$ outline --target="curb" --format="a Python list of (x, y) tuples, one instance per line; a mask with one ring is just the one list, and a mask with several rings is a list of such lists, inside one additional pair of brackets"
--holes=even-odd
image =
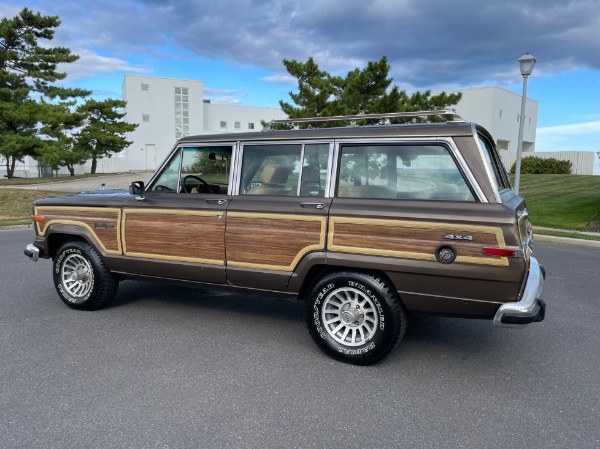
[(563, 237), (534, 234), (534, 243), (551, 243), (581, 247), (585, 247), (600, 248), (600, 241), (586, 240), (582, 239), (578, 239)]
[(0, 226), (0, 231), (5, 230), (9, 230), (28, 229), (33, 229), (33, 228), (32, 224), (24, 224), (20, 225), (16, 225)]

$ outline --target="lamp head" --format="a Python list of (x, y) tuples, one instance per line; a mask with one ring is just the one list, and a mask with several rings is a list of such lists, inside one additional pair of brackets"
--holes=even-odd
[(518, 59), (521, 74), (523, 77), (530, 76), (536, 63), (536, 59), (530, 54), (526, 53)]

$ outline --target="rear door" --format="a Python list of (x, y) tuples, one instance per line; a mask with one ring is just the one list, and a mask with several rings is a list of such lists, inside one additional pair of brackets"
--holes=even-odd
[(489, 315), (506, 299), (514, 296), (519, 281), (508, 276), (509, 260), (505, 257), (488, 257), (483, 255), (483, 247), (506, 247), (502, 229), (511, 218), (500, 205), (488, 204), (474, 184), (473, 177), (451, 139), (424, 139), (367, 143), (348, 141), (338, 142), (338, 179), (330, 212), (328, 244), (328, 263), (363, 267), (367, 265), (386, 272), (401, 293), (401, 297), (409, 310)]
[(261, 142), (251, 142), (242, 144), (236, 183), (236, 192), (228, 205), (226, 234), (227, 272), (228, 281), (235, 285), (270, 290), (284, 290), (291, 275), (302, 259), (312, 253), (325, 251), (327, 219), (331, 198), (326, 195), (329, 185), (329, 168), (332, 156), (332, 142), (316, 141), (283, 143)]

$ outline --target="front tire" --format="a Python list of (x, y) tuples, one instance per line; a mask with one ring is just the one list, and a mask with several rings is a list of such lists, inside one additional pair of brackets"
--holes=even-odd
[(79, 240), (72, 240), (64, 243), (58, 250), (53, 259), (53, 278), (56, 289), (62, 301), (72, 309), (85, 310), (96, 310), (109, 305), (116, 293), (118, 286), (118, 281), (103, 262), (96, 250), (87, 243)]
[(378, 277), (356, 272), (335, 272), (326, 275), (319, 279), (305, 298), (306, 324), (313, 339), (324, 352), (333, 358), (346, 363), (361, 365), (373, 364), (387, 356), (402, 338), (406, 328), (406, 315), (397, 293), (387, 282)]

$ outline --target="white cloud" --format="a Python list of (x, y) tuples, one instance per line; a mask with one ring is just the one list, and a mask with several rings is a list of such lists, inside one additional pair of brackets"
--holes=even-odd
[(234, 96), (230, 96), (224, 95), (226, 96), (222, 96), (214, 97), (210, 98), (211, 103), (220, 104), (227, 104), (236, 105), (241, 104), (242, 100), (241, 99)]
[(538, 128), (537, 132), (538, 136), (569, 136), (585, 134), (594, 134), (599, 138), (598, 145), (600, 148), (600, 121), (591, 121), (588, 122), (573, 124), (544, 127)]
[(236, 94), (240, 92), (240, 90), (234, 89), (218, 89), (206, 87), (205, 86), (203, 90), (205, 94), (210, 95), (232, 95)]
[[(439, 0), (422, 1), (346, 0), (343, 5), (333, 0), (279, 0), (203, 2), (188, 0), (100, 0), (84, 3), (73, 0), (56, 0), (39, 2), (43, 14), (57, 14), (63, 23), (57, 31), (55, 42), (65, 46), (104, 50), (120, 58), (135, 56), (181, 58), (183, 54), (222, 60), (233, 66), (253, 66), (279, 72), (283, 58), (303, 60), (312, 55), (324, 70), (339, 74), (387, 54), (397, 82), (410, 84), (420, 89), (447, 83), (478, 84), (490, 80), (506, 85), (519, 82), (516, 60), (525, 50), (530, 50), (540, 62), (536, 68), (536, 75), (560, 73), (583, 67), (600, 68), (600, 40), (597, 33), (600, 16), (599, 0), (535, 0), (482, 3), (478, 0), (463, 0), (460, 4)], [(20, 6), (9, 0), (0, 9), (8, 14)], [(285, 84), (274, 75), (263, 80)]]
[(296, 85), (297, 79), (289, 75), (281, 74), (277, 74), (275, 75), (267, 76), (260, 79), (263, 81), (271, 83), (284, 84), (292, 85)]
[(570, 124), (537, 128), (536, 151), (565, 151), (569, 150), (584, 151), (596, 151), (600, 150), (600, 121), (592, 121), (574, 124)]
[(131, 73), (148, 73), (151, 71), (146, 68), (132, 65), (121, 59), (114, 57), (109, 57), (103, 56), (88, 49), (73, 49), (72, 52), (80, 56), (80, 59), (73, 63), (58, 68), (67, 71), (68, 75), (67, 81), (72, 81), (86, 78), (90, 78), (102, 73), (124, 72)]

